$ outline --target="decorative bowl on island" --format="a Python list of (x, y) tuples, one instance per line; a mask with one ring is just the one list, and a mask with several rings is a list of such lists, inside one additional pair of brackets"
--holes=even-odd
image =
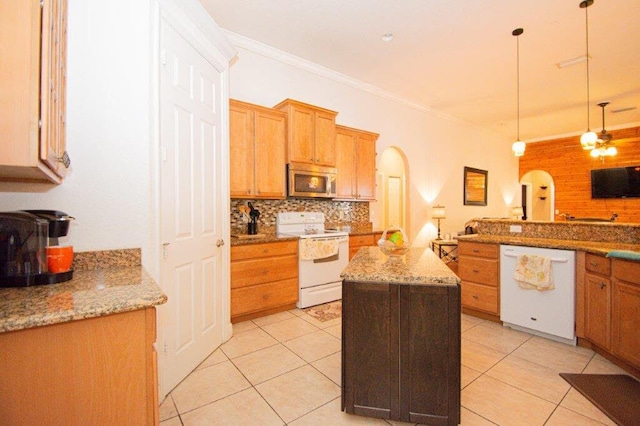
[[(377, 245), (384, 254), (390, 256), (401, 256), (407, 253), (410, 248), (410, 243), (406, 234), (402, 228), (397, 226), (391, 226), (384, 231), (380, 240), (377, 241)], [(388, 239), (387, 237), (387, 232), (392, 233)]]

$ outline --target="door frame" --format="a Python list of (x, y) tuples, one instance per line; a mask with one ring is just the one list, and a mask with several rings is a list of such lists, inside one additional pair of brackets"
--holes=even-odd
[[(150, 17), (150, 54), (150, 109), (149, 128), (150, 142), (149, 153), (150, 175), (149, 231), (150, 259), (145, 262), (146, 267), (163, 291), (167, 283), (162, 283), (162, 254), (161, 225), (162, 211), (160, 190), (162, 158), (160, 124), (160, 90), (161, 56), (160, 35), (162, 20), (165, 20), (222, 74), (221, 98), (222, 133), (222, 157), (228, 160), (222, 163), (222, 191), (224, 199), (229, 199), (229, 156), (228, 125), (229, 109), (228, 105), (229, 93), (229, 71), (230, 61), (237, 53), (213, 20), (197, 0), (168, 0), (156, 0), (152, 3)], [(229, 247), (230, 237), (230, 223), (227, 219), (222, 225), (222, 239), (226, 242), (222, 251), (222, 286), (220, 293), (222, 300), (222, 343), (232, 337), (232, 325), (230, 321), (230, 296), (229, 273), (230, 253)], [(157, 339), (155, 344), (158, 354), (158, 372), (159, 402), (171, 391), (164, 379), (166, 365), (165, 360), (166, 340), (165, 326), (171, 299), (166, 304), (157, 307)], [(221, 203), (223, 211), (218, 216), (224, 221), (230, 215), (228, 203)]]

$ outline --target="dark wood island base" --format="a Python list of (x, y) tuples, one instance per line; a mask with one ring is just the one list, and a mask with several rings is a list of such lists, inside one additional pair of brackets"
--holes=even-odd
[(388, 259), (376, 248), (367, 247), (360, 250), (343, 274), (342, 365), (342, 410), (351, 414), (432, 425), (455, 425), (460, 423), (460, 293), (459, 280), (432, 252), (414, 248), (402, 259)]

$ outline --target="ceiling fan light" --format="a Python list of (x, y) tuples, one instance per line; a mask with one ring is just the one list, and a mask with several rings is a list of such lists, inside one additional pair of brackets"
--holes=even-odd
[(601, 149), (599, 148), (597, 149), (593, 149), (590, 153), (591, 157), (596, 158), (600, 157), (602, 153)]
[(584, 150), (591, 150), (595, 148), (596, 142), (598, 138), (597, 134), (596, 133), (591, 131), (586, 131), (588, 132), (583, 133), (580, 139), (581, 145)]
[(617, 148), (614, 146), (608, 146), (610, 147), (606, 148), (605, 155), (610, 156), (615, 156), (617, 153)]
[(519, 157), (524, 155), (526, 146), (525, 142), (521, 141), (517, 141), (512, 144), (512, 148), (513, 154), (515, 157)]

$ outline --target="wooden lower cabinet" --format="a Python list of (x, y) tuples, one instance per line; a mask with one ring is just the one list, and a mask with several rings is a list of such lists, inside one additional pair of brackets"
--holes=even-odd
[(350, 236), (349, 241), (349, 260), (351, 260), (359, 250), (361, 247), (368, 246), (372, 246), (376, 244), (373, 234), (369, 234), (365, 235), (354, 235)]
[(613, 280), (612, 309), (611, 332), (612, 330), (611, 345), (613, 354), (632, 364), (636, 368), (640, 369), (640, 263), (617, 259), (613, 259)]
[(590, 341), (607, 350), (611, 350), (611, 300), (612, 290), (611, 281), (608, 277), (587, 273), (585, 276), (585, 327), (585, 335)]
[[(637, 377), (640, 376), (640, 262), (614, 258), (608, 258), (602, 255), (584, 253), (583, 280), (577, 287), (577, 307), (582, 302), (583, 309), (576, 309), (577, 336), (585, 340), (601, 353), (614, 361)], [(578, 327), (582, 323), (584, 327)]]
[(158, 407), (157, 355), (153, 346), (156, 339), (156, 308), (150, 308), (0, 334), (0, 350), (2, 360), (0, 364), (0, 423), (10, 425), (54, 424), (59, 425), (116, 425), (120, 424), (153, 425), (159, 422)]
[(462, 303), (463, 311), (470, 313), (479, 312), (483, 314), (489, 314), (492, 318), (499, 319), (500, 311), (500, 303), (499, 296), (500, 292), (499, 265), (499, 244), (469, 242), (460, 240), (458, 244), (458, 260), (457, 273), (461, 280)]
[(402, 285), (378, 283), (343, 282), (342, 409), (348, 413), (393, 420), (434, 425), (457, 425), (460, 421), (460, 290), (459, 286)]
[(298, 244), (298, 240), (231, 246), (231, 322), (235, 323), (285, 310), (294, 308), (298, 298)]

